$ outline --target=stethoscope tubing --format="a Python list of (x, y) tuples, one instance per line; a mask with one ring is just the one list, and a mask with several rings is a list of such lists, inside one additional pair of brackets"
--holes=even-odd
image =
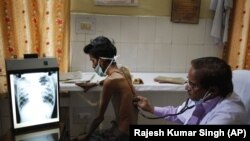
[(188, 98), (185, 103), (185, 106), (178, 112), (174, 114), (167, 114), (162, 116), (156, 117), (151, 117), (147, 116), (144, 114), (143, 113), (140, 109), (139, 112), (139, 114), (145, 118), (150, 119), (160, 119), (165, 118), (169, 116), (175, 116), (179, 115), (183, 113), (189, 109), (190, 109), (196, 106), (198, 104), (191, 105), (193, 106), (188, 106), (188, 104), (189, 98)]

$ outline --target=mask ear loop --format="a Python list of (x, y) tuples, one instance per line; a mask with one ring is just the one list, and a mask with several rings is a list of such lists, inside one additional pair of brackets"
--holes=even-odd
[(105, 75), (108, 69), (111, 65), (113, 63), (114, 59), (111, 60), (111, 61), (104, 72)]
[(106, 60), (114, 60), (114, 62), (116, 62), (120, 56), (121, 55), (117, 55), (112, 58), (102, 57), (99, 58)]
[(114, 62), (118, 62), (117, 61), (120, 56), (121, 55), (118, 55), (114, 56), (113, 60), (114, 58)]
[(112, 58), (100, 57), (102, 59), (107, 60), (111, 60), (110, 64), (109, 64), (104, 72), (105, 75), (108, 69), (111, 65), (112, 63), (117, 61), (117, 57), (118, 59), (119, 55), (117, 55)]

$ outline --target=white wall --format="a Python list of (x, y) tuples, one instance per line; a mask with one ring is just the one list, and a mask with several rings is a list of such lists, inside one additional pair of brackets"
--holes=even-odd
[[(80, 70), (85, 71), (93, 71), (88, 56), (83, 53), (83, 49), (84, 45), (88, 44), (90, 40), (98, 36), (103, 35), (111, 39), (114, 39), (120, 57), (118, 63), (128, 66), (132, 72), (185, 72), (189, 69), (190, 61), (195, 58), (206, 56), (216, 56), (221, 58), (223, 49), (214, 45), (212, 39), (209, 34), (210, 34), (212, 19), (200, 19), (198, 24), (193, 24), (173, 23), (170, 21), (170, 17), (148, 16), (123, 16), (103, 15), (72, 13), (71, 16), (71, 35), (70, 39), (71, 57), (70, 71), (76, 71)], [(90, 22), (93, 28), (93, 31), (80, 30), (78, 24), (82, 22)]]
[[(210, 19), (200, 19), (199, 24), (179, 24), (170, 22), (170, 17), (148, 16), (122, 16), (86, 14), (73, 13), (71, 16), (71, 36), (70, 40), (71, 60), (70, 71), (93, 71), (89, 57), (83, 53), (83, 47), (96, 37), (102, 35), (114, 40), (120, 57), (118, 63), (128, 66), (132, 72), (186, 72), (189, 68), (191, 59), (206, 56), (213, 56), (222, 57), (222, 48), (216, 47), (213, 43), (213, 39), (209, 36), (212, 20)], [(85, 131), (86, 128), (83, 125), (82, 119), (79, 119), (79, 113), (89, 113), (91, 108), (85, 105), (86, 101), (82, 100), (79, 96), (72, 92), (70, 100), (71, 105), (70, 108), (70, 133), (72, 138)], [(183, 102), (187, 96), (184, 92), (180, 93), (168, 92), (147, 92), (138, 94), (148, 97), (151, 101), (153, 105), (161, 106), (168, 105), (177, 105)], [(161, 120), (150, 120), (140, 117), (139, 120), (139, 124), (166, 124), (166, 122)], [(113, 119), (113, 112), (110, 106), (105, 116), (105, 121), (101, 124), (105, 127), (110, 125), (109, 121)], [(92, 26), (92, 30), (80, 30), (80, 23), (88, 23)], [(94, 94), (86, 94), (86, 96), (92, 95)], [(98, 100), (97, 96), (94, 100)]]

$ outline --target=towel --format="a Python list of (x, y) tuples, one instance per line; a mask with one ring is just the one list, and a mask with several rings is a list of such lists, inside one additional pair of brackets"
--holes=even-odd
[(180, 77), (174, 77), (160, 76), (156, 76), (158, 77), (154, 78), (154, 81), (161, 83), (168, 83), (179, 84), (183, 84), (187, 81), (186, 80)]
[(211, 0), (210, 6), (210, 10), (214, 11), (215, 13), (213, 20), (211, 31), (211, 35), (214, 39), (216, 44), (225, 44), (228, 40), (228, 35), (229, 19), (231, 10), (233, 7), (233, 0)]

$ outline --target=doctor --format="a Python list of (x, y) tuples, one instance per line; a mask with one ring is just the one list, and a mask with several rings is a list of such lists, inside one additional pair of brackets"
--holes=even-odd
[(191, 61), (191, 66), (188, 73), (187, 79), (187, 83), (185, 88), (189, 96), (188, 100), (181, 105), (176, 107), (170, 106), (162, 107), (152, 106), (149, 102), (147, 98), (140, 96), (136, 97), (138, 102), (135, 103), (139, 108), (143, 110), (151, 113), (157, 117), (153, 118), (163, 118), (166, 120), (179, 124), (201, 125), (210, 124), (219, 124), (223, 125), (234, 124), (246, 124), (245, 108), (242, 102), (238, 96), (233, 91), (232, 74), (231, 67), (227, 63), (220, 59), (215, 57), (206, 57), (202, 58), (195, 59)]

